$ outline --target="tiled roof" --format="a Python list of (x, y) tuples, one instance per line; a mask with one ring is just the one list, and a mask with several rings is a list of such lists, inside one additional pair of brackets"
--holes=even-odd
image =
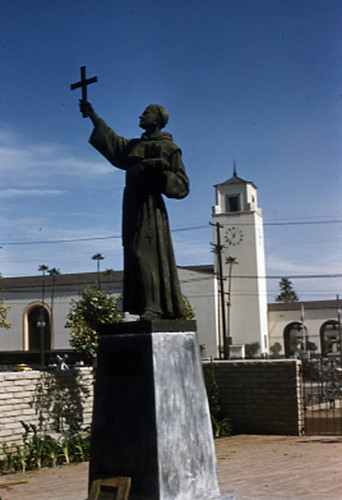
[(268, 311), (290, 311), (301, 310), (303, 304), (304, 310), (323, 309), (332, 309), (336, 310), (337, 306), (337, 301), (333, 299), (334, 300), (327, 300), (307, 301), (301, 302), (279, 303), (268, 303)]
[(254, 186), (256, 189), (256, 187), (253, 182), (249, 181), (247, 181), (235, 175), (232, 175), (234, 176), (225, 181), (221, 183), (215, 184), (214, 187), (223, 186), (223, 185), (242, 184), (250, 184)]
[[(56, 288), (64, 286), (76, 285), (86, 285), (96, 283), (97, 279), (97, 272), (89, 272), (86, 273), (62, 274), (55, 276), (55, 286)], [(4, 290), (30, 288), (41, 287), (42, 285), (42, 275), (36, 276), (11, 277), (3, 278), (0, 282), (0, 292), (2, 287)], [(112, 276), (105, 275), (102, 271), (100, 274), (100, 279), (102, 284), (123, 282), (123, 271), (119, 271), (114, 271)], [(214, 270), (212, 265), (199, 265), (195, 266), (183, 266), (179, 269), (185, 269), (212, 274), (213, 274)], [(49, 275), (45, 275), (45, 287), (51, 287), (53, 283), (53, 277)]]

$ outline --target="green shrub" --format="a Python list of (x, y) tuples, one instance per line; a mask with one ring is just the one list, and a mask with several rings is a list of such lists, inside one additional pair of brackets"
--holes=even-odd
[(122, 321), (122, 316), (118, 309), (118, 297), (108, 292), (104, 292), (91, 284), (79, 293), (79, 300), (72, 299), (70, 312), (68, 313), (67, 320), (65, 327), (70, 329), (70, 345), (78, 352), (83, 354), (87, 357), (95, 358), (98, 347), (98, 329), (99, 325)]
[(28, 425), (21, 421), (24, 428), (24, 432), (22, 436), (23, 441), (22, 445), (14, 444), (10, 446), (5, 443), (1, 446), (5, 457), (0, 463), (0, 472), (8, 471), (13, 472), (19, 471), (23, 472), (37, 468), (46, 467), (53, 467), (57, 465), (68, 464), (74, 462), (79, 462), (89, 460), (90, 450), (90, 427), (73, 431), (68, 431), (64, 433), (57, 439), (49, 435), (39, 433), (33, 424)]
[(220, 402), (220, 394), (218, 385), (215, 380), (212, 380), (208, 392), (208, 399), (211, 417), (212, 426), (214, 438), (217, 438), (232, 435), (232, 429), (230, 421), (228, 417), (223, 417)]

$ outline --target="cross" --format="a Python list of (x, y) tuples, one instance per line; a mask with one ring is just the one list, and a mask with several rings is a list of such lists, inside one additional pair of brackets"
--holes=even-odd
[[(82, 101), (86, 102), (87, 100), (87, 85), (97, 82), (97, 76), (90, 78), (86, 79), (86, 66), (83, 66), (80, 68), (81, 72), (81, 79), (80, 81), (73, 84), (71, 84), (71, 90), (73, 90), (77, 88), (81, 88), (82, 90)], [(83, 117), (85, 118), (88, 116), (83, 113)]]

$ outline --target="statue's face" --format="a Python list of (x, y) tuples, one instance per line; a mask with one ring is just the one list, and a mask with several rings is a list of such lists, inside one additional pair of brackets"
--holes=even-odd
[(139, 126), (147, 131), (149, 131), (155, 129), (155, 128), (160, 126), (160, 116), (158, 112), (154, 107), (148, 106), (143, 113), (139, 118), (140, 119)]

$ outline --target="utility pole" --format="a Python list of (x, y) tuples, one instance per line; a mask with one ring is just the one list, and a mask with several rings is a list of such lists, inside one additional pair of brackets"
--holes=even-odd
[(304, 318), (304, 305), (302, 302), (301, 307), (301, 326), (303, 331), (302, 334), (303, 350), (305, 354), (307, 353), (307, 349), (306, 336)]
[(337, 313), (338, 323), (338, 327), (339, 343), (340, 355), (341, 365), (342, 363), (342, 341), (341, 322), (341, 311), (339, 301), (339, 296), (338, 293), (336, 297), (337, 305)]
[[(230, 354), (229, 349), (229, 343), (227, 338), (226, 323), (225, 299), (224, 294), (224, 280), (223, 276), (222, 255), (222, 251), (223, 247), (221, 244), (220, 233), (220, 229), (224, 226), (221, 226), (218, 222), (214, 223), (209, 223), (216, 227), (216, 238), (217, 242), (214, 246), (214, 250), (217, 256), (218, 268), (218, 278), (220, 285), (221, 312), (222, 326), (223, 347), (224, 355), (224, 359), (229, 359)], [(220, 355), (221, 358), (221, 352)]]

